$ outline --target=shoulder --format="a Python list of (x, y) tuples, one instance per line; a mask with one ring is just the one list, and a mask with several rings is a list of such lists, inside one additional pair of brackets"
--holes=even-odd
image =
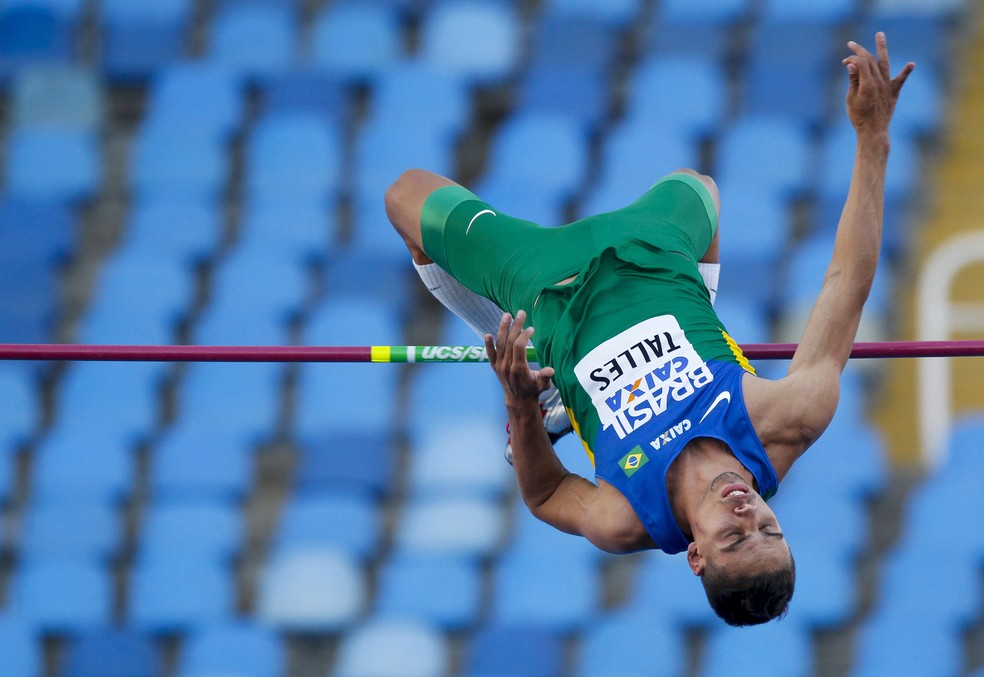
[(839, 393), (836, 379), (832, 385), (829, 380), (811, 378), (810, 372), (795, 372), (779, 380), (762, 379), (747, 373), (743, 378), (743, 389), (745, 404), (751, 422), (768, 456), (781, 480), (799, 457), (816, 441), (826, 428), (833, 416)]

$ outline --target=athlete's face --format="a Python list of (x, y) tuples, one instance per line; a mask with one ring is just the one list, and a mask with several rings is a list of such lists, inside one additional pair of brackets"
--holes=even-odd
[(694, 541), (688, 551), (688, 561), (694, 573), (700, 575), (708, 559), (712, 560), (716, 566), (736, 572), (776, 569), (789, 563), (791, 555), (775, 514), (756, 491), (735, 473), (727, 472), (716, 477), (709, 487), (699, 508), (693, 526)]

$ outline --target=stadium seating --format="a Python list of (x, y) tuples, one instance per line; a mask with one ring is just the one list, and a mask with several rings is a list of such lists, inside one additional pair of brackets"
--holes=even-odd
[(257, 623), (248, 621), (226, 621), (199, 629), (191, 634), (182, 654), (177, 673), (181, 677), (207, 677), (220, 674), (239, 675), (243, 677), (276, 677), (285, 673), (287, 662), (285, 649), (273, 630)]

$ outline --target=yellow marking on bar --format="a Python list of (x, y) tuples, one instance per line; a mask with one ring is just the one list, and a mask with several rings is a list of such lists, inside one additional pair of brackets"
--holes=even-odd
[(371, 346), (371, 362), (376, 363), (389, 363), (391, 360), (391, 346)]

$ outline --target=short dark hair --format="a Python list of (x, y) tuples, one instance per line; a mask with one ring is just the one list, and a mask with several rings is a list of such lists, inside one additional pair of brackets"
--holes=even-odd
[(795, 562), (791, 553), (788, 565), (766, 572), (736, 575), (715, 566), (710, 561), (706, 562), (701, 578), (708, 600), (717, 615), (730, 625), (740, 627), (760, 624), (784, 617), (795, 586)]

